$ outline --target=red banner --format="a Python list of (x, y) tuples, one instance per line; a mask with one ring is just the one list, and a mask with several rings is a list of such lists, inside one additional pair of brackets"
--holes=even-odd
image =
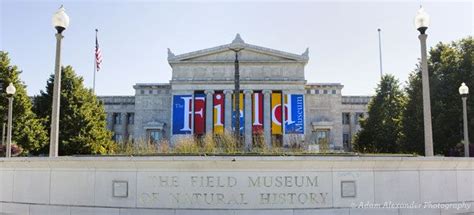
[(224, 131), (224, 114), (225, 98), (223, 93), (216, 93), (215, 95), (214, 93), (213, 102), (214, 106), (213, 110), (214, 114), (213, 118), (214, 132), (216, 134), (222, 134)]
[(194, 103), (194, 133), (197, 134), (204, 134), (205, 132), (206, 109), (205, 94), (195, 94)]
[(255, 134), (262, 134), (263, 132), (263, 93), (254, 93), (252, 99), (252, 132)]

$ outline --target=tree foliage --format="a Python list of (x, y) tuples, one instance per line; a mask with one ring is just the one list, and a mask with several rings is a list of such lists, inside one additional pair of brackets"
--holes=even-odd
[[(474, 90), (474, 74), (473, 65), (474, 41), (472, 37), (466, 38), (449, 44), (439, 43), (430, 50), (430, 56), (428, 62), (428, 67), (430, 78), (430, 87), (432, 114), (432, 119), (434, 150), (435, 154), (453, 155), (460, 154), (464, 152), (456, 152), (456, 145), (462, 141), (463, 137), (463, 133), (462, 104), (458, 89), (463, 81)], [(404, 137), (402, 142), (407, 152), (416, 152), (423, 155), (424, 149), (424, 142), (422, 98), (421, 75), (419, 67), (410, 76), (406, 90), (408, 99), (406, 109), (403, 115), (403, 127)], [(469, 133), (472, 137), (474, 130), (474, 96), (471, 91), (467, 100), (468, 111)]]
[[(60, 100), (59, 155), (87, 154), (104, 154), (113, 152), (116, 146), (111, 139), (112, 133), (106, 129), (106, 114), (103, 105), (97, 98), (90, 89), (84, 87), (82, 78), (77, 76), (71, 66), (62, 67), (61, 93)], [(34, 99), (35, 112), (46, 119), (45, 127), (50, 130), (50, 121), (54, 79), (53, 74), (47, 82), (46, 91), (41, 91), (40, 95)]]
[(402, 129), (403, 135), (400, 141), (401, 148), (401, 152), (405, 153), (409, 153), (424, 154), (424, 145), (423, 104), (422, 89), (420, 71), (419, 64), (418, 67), (414, 72), (410, 74), (405, 90), (407, 97), (407, 101), (403, 112), (402, 123)]
[(376, 89), (376, 94), (369, 104), (368, 111), (369, 117), (361, 121), (361, 126), (362, 130), (356, 135), (354, 147), (357, 151), (364, 152), (391, 153), (396, 153), (400, 151), (399, 140), (402, 136), (401, 127), (401, 118), (405, 103), (405, 96), (400, 87), (399, 81), (392, 75), (384, 75), (381, 80)]
[(0, 102), (0, 118), (3, 123), (4, 116), (6, 118), (8, 111), (8, 101), (6, 92), (6, 88), (11, 82), (15, 86), (16, 92), (13, 97), (13, 107), (12, 124), (13, 128), (12, 133), (12, 142), (17, 144), (23, 148), (23, 154), (38, 154), (43, 147), (48, 144), (48, 136), (43, 126), (41, 121), (32, 110), (32, 103), (27, 94), (26, 86), (20, 79), (21, 70), (20, 72), (16, 66), (10, 66), (10, 60), (6, 52), (0, 51), (0, 81), (1, 85)]

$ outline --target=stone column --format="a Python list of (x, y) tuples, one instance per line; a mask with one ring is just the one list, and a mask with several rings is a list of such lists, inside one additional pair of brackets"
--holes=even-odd
[(253, 91), (251, 90), (244, 90), (244, 132), (245, 148), (246, 150), (250, 150), (252, 146), (252, 98), (251, 100)]
[(271, 92), (272, 94), (271, 90), (264, 90), (263, 92), (264, 96), (263, 107), (263, 120), (264, 136), (265, 142), (269, 149), (270, 148), (272, 147), (271, 138)]
[[(353, 130), (355, 126), (355, 120), (357, 120), (357, 117), (354, 117), (354, 114), (351, 112), (349, 112), (349, 129), (348, 138), (347, 151), (351, 151), (351, 144), (350, 146), (352, 138)], [(343, 144), (343, 150), (347, 150), (345, 149), (344, 148), (344, 142)]]
[(122, 130), (123, 130), (122, 133), (122, 139), (123, 137), (122, 141), (124, 144), (127, 140), (128, 142), (128, 119), (127, 115), (128, 116), (127, 112), (123, 112), (121, 113), (122, 123), (122, 127), (123, 125)]
[(224, 121), (225, 127), (224, 127), (226, 131), (231, 132), (232, 130), (232, 110), (233, 112), (232, 105), (232, 96), (233, 90), (224, 90), (225, 98), (225, 108), (224, 106), (225, 112)]
[(288, 139), (285, 133), (286, 133), (285, 124), (286, 119), (285, 114), (285, 97), (288, 93), (284, 91), (283, 90), (281, 95), (282, 97), (282, 106), (281, 110), (282, 114), (282, 120), (281, 124), (282, 128), (282, 146), (284, 147), (288, 145)]
[(213, 131), (213, 98), (214, 90), (207, 90), (205, 91), (206, 97), (206, 133), (214, 132)]
[(108, 130), (113, 131), (114, 125), (113, 112), (109, 112), (108, 114), (107, 112), (107, 126)]
[[(174, 102), (174, 95), (175, 95), (173, 91), (170, 91), (170, 97), (171, 95), (170, 102), (170, 115), (171, 113), (169, 124), (170, 122), (170, 135), (169, 139), (170, 141), (170, 145), (173, 146), (175, 145), (175, 135), (173, 135), (173, 118), (174, 114), (173, 112), (174, 106), (173, 108)], [(143, 131), (140, 135), (141, 138), (146, 139), (146, 131)], [(138, 133), (139, 132), (135, 132), (135, 138), (139, 138)], [(135, 113), (138, 113), (137, 110), (138, 109), (135, 109)], [(143, 126), (143, 122), (141, 122), (141, 126)], [(136, 130), (138, 127), (139, 126), (135, 126)], [(135, 108), (137, 107), (136, 105)], [(136, 96), (135, 98), (137, 98)]]

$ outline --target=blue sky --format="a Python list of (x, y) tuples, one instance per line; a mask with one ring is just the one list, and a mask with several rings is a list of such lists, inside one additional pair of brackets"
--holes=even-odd
[(421, 3), (431, 16), (431, 25), (428, 31), (428, 47), (440, 42), (450, 42), (473, 34), (473, 14), (474, 6), (472, 1), (332, 1), (263, 1), (259, 2), (237, 1), (193, 1), (189, 2), (151, 1), (92, 1), (66, 0), (60, 1), (0, 0), (0, 49), (9, 52), (13, 63), (23, 70), (22, 79), (28, 86), (28, 95), (38, 94), (45, 87), (46, 81), (54, 71), (55, 31), (51, 25), (51, 16), (62, 3), (71, 19), (70, 26), (64, 33), (62, 63), (73, 66), (78, 74), (84, 77), (86, 86), (92, 87), (94, 52), (95, 28), (99, 28), (99, 40), (104, 59), (101, 70), (96, 77), (96, 92), (100, 95), (133, 95), (133, 84), (138, 83), (167, 83), (171, 77), (171, 69), (167, 61), (167, 48), (178, 54), (230, 43), (238, 32), (247, 43), (299, 54), (303, 53), (306, 47), (310, 47), (310, 59), (305, 70), (307, 82), (335, 82), (344, 84), (343, 95), (372, 95), (379, 79), (378, 28), (382, 29), (383, 68), (384, 72), (393, 74), (403, 82), (407, 80), (408, 75), (414, 68), (420, 53), (418, 34), (413, 24), (414, 15)]

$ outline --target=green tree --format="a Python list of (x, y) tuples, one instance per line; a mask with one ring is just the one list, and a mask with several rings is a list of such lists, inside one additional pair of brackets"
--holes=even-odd
[[(465, 82), (469, 87), (474, 88), (474, 74), (473, 65), (474, 41), (472, 37), (468, 37), (448, 44), (440, 43), (431, 49), (429, 55), (428, 64), (430, 76), (430, 85), (434, 150), (435, 154), (453, 155), (458, 154), (464, 154), (460, 151), (456, 152), (456, 145), (460, 143), (463, 139), (462, 114), (462, 104), (458, 89), (462, 82)], [(408, 98), (407, 109), (404, 113), (403, 129), (405, 137), (402, 143), (413, 148), (407, 148), (422, 155), (424, 148), (423, 123), (421, 75), (418, 69), (411, 74), (407, 89), (407, 94)], [(472, 135), (474, 131), (474, 114), (472, 114), (474, 103), (474, 94), (470, 93), (468, 100), (469, 133)], [(416, 106), (420, 110), (414, 110)]]
[(1, 85), (0, 102), (0, 119), (3, 121), (4, 116), (7, 116), (8, 110), (8, 104), (7, 95), (5, 91), (7, 86), (11, 83), (17, 88), (13, 98), (13, 118), (12, 123), (13, 127), (12, 134), (12, 142), (17, 144), (23, 148), (23, 155), (30, 154), (38, 154), (43, 147), (48, 144), (48, 136), (43, 126), (41, 121), (32, 110), (32, 104), (30, 99), (27, 94), (26, 86), (20, 79), (21, 70), (20, 72), (16, 66), (10, 66), (10, 60), (6, 52), (0, 51), (0, 81)]
[[(61, 93), (60, 102), (59, 153), (61, 155), (86, 154), (104, 154), (112, 152), (116, 147), (115, 143), (111, 140), (112, 133), (106, 129), (106, 114), (103, 105), (97, 98), (90, 89), (85, 88), (83, 84), (83, 78), (77, 76), (71, 66), (62, 67)], [(41, 91), (40, 95), (34, 98), (35, 111), (39, 116), (44, 117), (46, 122), (45, 126), (50, 130), (50, 122), (54, 77), (52, 75), (47, 82), (46, 91)]]
[(401, 118), (405, 103), (405, 96), (400, 87), (399, 81), (392, 75), (384, 75), (381, 80), (376, 89), (376, 94), (369, 103), (368, 112), (369, 117), (361, 121), (361, 131), (356, 135), (354, 147), (357, 151), (364, 152), (387, 153), (397, 153), (400, 151), (399, 140), (402, 136), (401, 127)]
[(400, 141), (401, 148), (401, 152), (408, 153), (424, 154), (424, 148), (423, 111), (423, 107), (421, 77), (420, 73), (421, 71), (419, 65), (418, 65), (417, 69), (409, 75), (409, 78), (405, 90), (407, 97), (407, 101), (403, 112), (402, 123), (402, 129), (403, 135)]

